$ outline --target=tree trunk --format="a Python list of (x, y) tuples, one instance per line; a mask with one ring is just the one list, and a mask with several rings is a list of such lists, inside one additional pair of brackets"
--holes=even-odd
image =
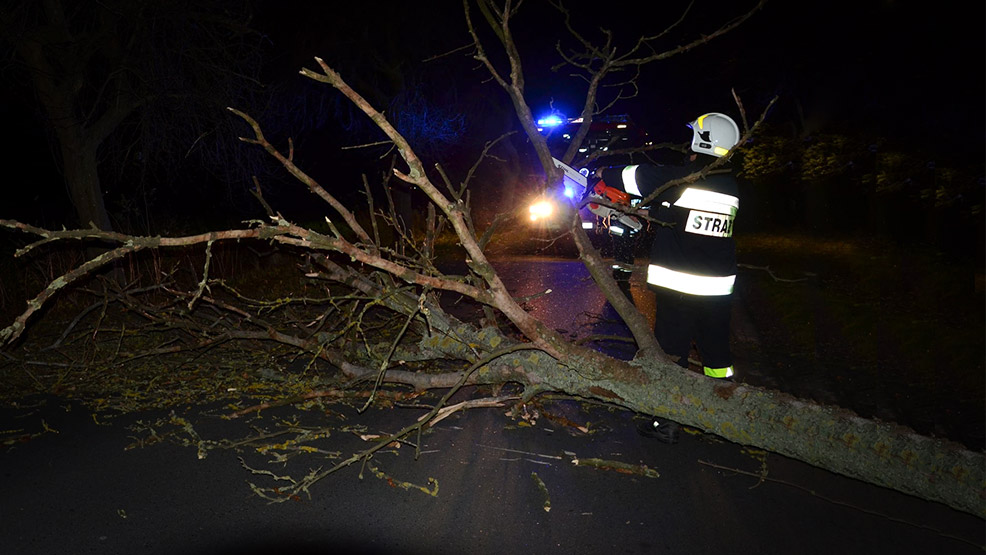
[(64, 178), (81, 227), (86, 228), (93, 226), (101, 230), (110, 231), (112, 227), (104, 200), (97, 168), (96, 151), (79, 138), (66, 137), (72, 133), (58, 133), (64, 167)]
[[(537, 351), (512, 352), (476, 372), (469, 383), (492, 384), (515, 381), (526, 385), (525, 398), (543, 391), (556, 391), (610, 403), (641, 413), (670, 419), (712, 433), (739, 444), (754, 446), (853, 478), (943, 504), (981, 517), (986, 516), (986, 457), (955, 442), (922, 436), (908, 428), (896, 424), (862, 418), (847, 409), (802, 400), (774, 390), (710, 379), (655, 357), (639, 357), (631, 362), (621, 361), (575, 345), (562, 362)], [(478, 328), (462, 322), (433, 305), (428, 305), (428, 325), (418, 329), (426, 335), (417, 345), (423, 354), (474, 361), (477, 352), (492, 353), (518, 344), (494, 328)], [(385, 301), (389, 308), (406, 315), (419, 309), (419, 300), (412, 295), (380, 290), (376, 282), (323, 260), (335, 279)], [(420, 387), (448, 387), (458, 379), (456, 375), (444, 379), (419, 374), (388, 372), (387, 379)]]
[[(781, 392), (745, 385), (718, 382), (656, 358), (643, 358), (627, 363), (588, 350), (561, 363), (539, 352), (517, 352), (479, 372), (476, 381), (481, 382), (486, 371), (494, 383), (511, 374), (536, 391), (556, 391), (612, 403), (644, 414), (668, 418), (722, 437), (736, 443), (753, 446), (806, 462), (833, 472), (947, 505), (981, 517), (986, 516), (986, 464), (983, 454), (970, 451), (955, 442), (922, 436), (900, 425), (861, 418), (849, 410), (798, 399)], [(476, 342), (484, 340), (489, 350), (504, 349), (511, 341), (489, 329), (474, 331), (466, 323), (454, 327), (455, 335)], [(452, 353), (450, 335), (432, 335), (420, 343), (422, 348)]]
[(97, 148), (106, 135), (130, 108), (123, 103), (117, 103), (103, 114), (101, 122), (98, 117), (88, 119), (81, 115), (89, 111), (81, 107), (81, 91), (85, 80), (84, 72), (89, 62), (81, 53), (88, 50), (80, 48), (75, 51), (61, 50), (53, 47), (72, 42), (72, 36), (62, 2), (52, 1), (45, 4), (46, 23), (42, 30), (34, 29), (25, 33), (27, 39), (18, 41), (15, 45), (20, 55), (31, 68), (32, 81), (40, 104), (48, 119), (60, 151), (64, 178), (81, 227), (87, 228), (93, 225), (101, 230), (112, 230), (110, 221), (104, 202), (97, 170)]

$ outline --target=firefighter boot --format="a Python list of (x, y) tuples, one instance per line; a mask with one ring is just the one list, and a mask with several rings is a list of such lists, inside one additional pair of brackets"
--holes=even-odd
[(661, 442), (671, 444), (678, 443), (680, 432), (680, 425), (673, 421), (652, 419), (638, 425), (638, 432), (643, 436), (656, 439)]

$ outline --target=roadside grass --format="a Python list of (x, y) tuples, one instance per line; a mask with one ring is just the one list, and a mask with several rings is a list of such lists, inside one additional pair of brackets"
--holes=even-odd
[[(784, 236), (753, 235), (738, 239), (740, 263), (770, 268), (779, 278), (802, 278), (805, 282), (779, 283), (767, 292), (782, 322), (803, 345), (818, 337), (818, 330), (814, 328), (819, 319), (830, 318), (844, 337), (852, 341), (852, 350), (867, 360), (879, 361), (889, 340), (911, 365), (941, 368), (942, 363), (964, 361), (973, 366), (984, 367), (984, 294), (975, 289), (975, 268), (955, 261), (931, 250), (916, 247), (898, 248), (877, 242)], [(759, 279), (773, 280), (765, 272)]]
[[(825, 238), (790, 235), (752, 234), (737, 238), (741, 275), (752, 291), (751, 315), (762, 338), (762, 356), (791, 360), (793, 372), (824, 372), (853, 396), (853, 389), (867, 388), (896, 405), (896, 411), (916, 420), (927, 420), (929, 427), (962, 428), (977, 441), (981, 441), (986, 398), (986, 329), (983, 291), (977, 287), (977, 277), (983, 271), (970, 261), (957, 260), (924, 246), (901, 246), (870, 239)], [(777, 281), (765, 268), (778, 278), (802, 281)]]

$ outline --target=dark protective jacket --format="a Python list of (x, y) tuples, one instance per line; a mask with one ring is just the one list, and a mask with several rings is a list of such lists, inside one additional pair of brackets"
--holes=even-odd
[[(649, 204), (651, 217), (659, 221), (674, 224), (670, 226), (657, 225), (651, 252), (647, 280), (649, 284), (693, 295), (708, 296), (728, 295), (732, 293), (736, 272), (736, 259), (733, 227), (739, 204), (737, 182), (730, 172), (709, 175), (696, 182), (668, 188)], [(646, 164), (606, 168), (600, 175), (606, 184), (636, 196), (646, 197), (669, 181), (683, 177), (702, 169), (715, 159), (700, 154), (697, 160), (683, 166), (659, 166)]]

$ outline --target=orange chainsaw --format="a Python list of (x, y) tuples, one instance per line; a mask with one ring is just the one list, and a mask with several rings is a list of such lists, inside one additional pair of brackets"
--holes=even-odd
[(570, 166), (554, 158), (555, 165), (563, 170), (566, 190), (577, 189), (581, 193), (575, 196), (589, 199), (587, 206), (590, 212), (602, 219), (605, 225), (617, 222), (630, 228), (635, 232), (641, 230), (643, 225), (639, 219), (618, 209), (592, 201), (593, 199), (604, 200), (615, 205), (624, 206), (629, 210), (631, 206), (631, 195), (607, 185), (601, 179), (590, 190), (587, 177)]

